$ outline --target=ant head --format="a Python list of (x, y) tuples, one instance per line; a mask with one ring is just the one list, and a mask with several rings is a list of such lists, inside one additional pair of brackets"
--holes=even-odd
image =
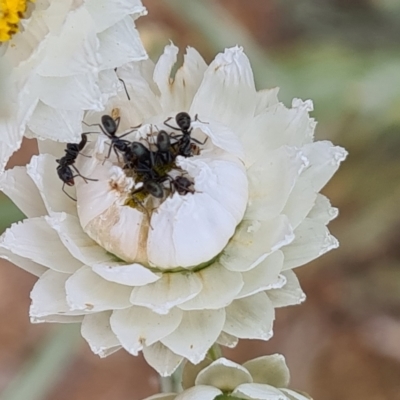
[(177, 124), (182, 130), (182, 131), (186, 131), (190, 129), (191, 123), (191, 118), (189, 114), (185, 112), (181, 112), (177, 114), (175, 119)]
[(140, 159), (148, 155), (149, 155), (149, 149), (146, 148), (142, 143), (138, 142), (132, 142), (131, 147), (131, 153), (136, 157)]
[(101, 122), (103, 127), (107, 134), (111, 135), (109, 136), (114, 136), (117, 130), (117, 125), (115, 121), (111, 116), (107, 115), (103, 115), (101, 118)]
[(151, 180), (148, 180), (144, 183), (143, 188), (143, 189), (153, 196), (157, 198), (162, 198), (164, 194), (164, 192), (163, 188), (160, 184), (156, 182)]
[(157, 138), (157, 148), (162, 152), (166, 152), (170, 150), (171, 144), (170, 137), (166, 131), (162, 130), (158, 133)]
[(192, 182), (187, 178), (183, 176), (178, 176), (175, 178), (175, 182), (179, 185), (183, 187), (188, 188), (192, 185)]

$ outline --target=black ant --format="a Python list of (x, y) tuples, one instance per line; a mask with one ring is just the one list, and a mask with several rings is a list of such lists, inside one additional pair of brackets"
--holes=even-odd
[(103, 115), (101, 118), (101, 124), (92, 124), (90, 125), (85, 123), (85, 125), (90, 126), (99, 126), (101, 130), (111, 141), (110, 149), (106, 158), (106, 159), (110, 157), (111, 151), (113, 148), (119, 162), (119, 156), (117, 150), (123, 154), (129, 153), (129, 146), (131, 142), (127, 140), (122, 140), (121, 138), (129, 134), (134, 131), (137, 127), (130, 131), (118, 137), (116, 133), (118, 129), (120, 121), (120, 116), (114, 120), (111, 116), (107, 115)]
[[(80, 173), (74, 164), (77, 157), (86, 145), (87, 141), (87, 136), (83, 133), (81, 136), (81, 141), (78, 143), (68, 143), (65, 151), (66, 155), (61, 158), (55, 161), (59, 164), (57, 167), (57, 173), (59, 177), (63, 182), (62, 191), (70, 198), (75, 201), (77, 201), (65, 191), (65, 185), (70, 186), (74, 186), (74, 178), (79, 176), (83, 178), (86, 184), (88, 180), (93, 181), (97, 181), (97, 179), (93, 179), (87, 178), (80, 174)], [(78, 174), (74, 175), (72, 169)]]
[[(198, 144), (204, 145), (208, 139), (207, 137), (204, 142), (200, 142), (200, 141), (191, 137), (192, 130), (191, 125), (192, 120), (189, 114), (185, 112), (181, 112), (176, 115), (175, 120), (178, 126), (179, 127), (174, 127), (167, 123), (173, 117), (169, 117), (163, 124), (175, 130), (178, 130), (182, 132), (182, 135), (175, 136), (171, 136), (172, 138), (177, 139), (177, 142), (172, 145), (178, 147), (177, 155), (180, 155), (186, 157), (192, 157), (192, 141)], [(195, 117), (195, 121), (199, 120), (198, 119), (197, 114)]]
[(158, 177), (160, 173), (165, 174), (164, 167), (172, 166), (171, 165), (174, 159), (174, 155), (171, 151), (171, 144), (169, 135), (164, 131), (160, 131), (157, 136), (157, 140), (155, 144), (158, 150), (153, 151), (146, 147), (141, 143), (136, 141), (131, 143), (129, 150), (125, 152), (124, 157), (125, 163), (125, 168), (131, 168), (140, 173), (146, 172), (152, 178)]
[(167, 165), (171, 164), (174, 160), (174, 156), (171, 150), (171, 142), (170, 137), (166, 131), (162, 130), (158, 132), (156, 146), (157, 147), (157, 151), (155, 155), (155, 164), (158, 164), (159, 159), (161, 161), (162, 165)]

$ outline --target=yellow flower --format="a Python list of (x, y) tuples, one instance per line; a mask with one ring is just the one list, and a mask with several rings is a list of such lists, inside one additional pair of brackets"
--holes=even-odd
[(0, 43), (9, 40), (13, 35), (19, 31), (19, 21), (23, 16), (27, 8), (27, 1), (33, 2), (36, 0), (0, 0)]

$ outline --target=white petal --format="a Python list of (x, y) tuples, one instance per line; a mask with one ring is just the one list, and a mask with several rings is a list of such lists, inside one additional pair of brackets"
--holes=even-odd
[[(98, 77), (98, 85), (101, 91), (101, 101), (103, 105), (109, 104), (109, 100), (115, 96), (116, 96), (121, 84), (119, 81), (114, 69), (107, 69), (99, 72)], [(105, 115), (105, 111), (101, 111), (101, 115)], [(125, 98), (126, 100), (126, 93)]]
[(304, 146), (302, 150), (309, 161), (308, 167), (302, 172), (293, 189), (283, 211), (290, 218), (293, 228), (297, 227), (300, 223), (307, 215), (313, 206), (316, 200), (317, 194), (333, 175), (338, 168), (341, 161), (346, 157), (347, 153), (343, 148), (333, 146), (330, 142), (317, 142)]
[(214, 199), (205, 193), (196, 193), (192, 195), (182, 196), (175, 195), (171, 198), (166, 199), (153, 216), (151, 222), (154, 229), (149, 231), (147, 246), (148, 256), (150, 263), (160, 268), (173, 268), (179, 266), (186, 268), (198, 265), (215, 257), (224, 247), (233, 233), (237, 223), (230, 213)]
[(227, 269), (234, 271), (247, 271), (253, 269), (264, 260), (269, 255), (280, 248), (290, 243), (294, 240), (294, 235), (286, 216), (282, 215), (271, 220), (263, 221), (257, 221), (245, 220), (238, 226), (234, 235), (225, 248), (219, 260)]
[(104, 264), (95, 264), (93, 267), (93, 271), (108, 281), (130, 286), (143, 286), (154, 282), (161, 278), (161, 274), (155, 274), (145, 267), (136, 263), (132, 264), (108, 262)]
[(148, 238), (148, 254), (150, 262), (158, 267), (165, 268), (172, 268), (179, 266), (187, 268), (208, 261), (222, 250), (233, 233), (236, 226), (242, 217), (246, 206), (247, 198), (247, 181), (242, 167), (234, 161), (197, 158), (192, 160), (180, 160), (179, 165), (194, 177), (196, 193), (185, 196), (175, 195), (164, 202), (152, 217), (152, 225), (154, 229), (150, 230)]
[(202, 290), (202, 283), (197, 274), (193, 273), (183, 274), (185, 273), (165, 273), (159, 280), (154, 283), (139, 287), (135, 287), (132, 292), (130, 299), (131, 303), (134, 305), (147, 307), (160, 314), (167, 314), (171, 308), (195, 297)]
[(84, 316), (85, 315), (65, 315), (49, 314), (51, 315), (41, 316), (42, 317), (31, 316), (30, 321), (30, 322), (35, 324), (40, 323), (63, 323), (67, 324), (74, 323), (82, 323)]
[(124, 80), (128, 91), (132, 99), (140, 98), (140, 101), (131, 102), (129, 108), (125, 106), (126, 102), (126, 96), (125, 92), (119, 94), (120, 101), (120, 105), (117, 103), (112, 103), (112, 107), (120, 108), (121, 112), (121, 124), (125, 121), (129, 122), (128, 126), (136, 126), (146, 120), (155, 115), (161, 114), (162, 110), (159, 99), (156, 95), (158, 90), (153, 81), (151, 76), (148, 81), (146, 74), (154, 68), (150, 59), (145, 61), (129, 63), (119, 68), (117, 72), (119, 77)]
[(195, 382), (196, 378), (200, 371), (201, 371), (208, 366), (214, 361), (207, 357), (204, 360), (197, 364), (196, 365), (186, 360), (183, 366), (181, 383), (183, 390), (185, 390), (195, 386)]
[(245, 398), (259, 400), (287, 400), (287, 398), (280, 390), (273, 387), (273, 386), (261, 384), (253, 383), (251, 384), (244, 384), (239, 386), (232, 392), (232, 396), (245, 396)]
[(172, 97), (170, 93), (173, 82), (170, 77), (172, 69), (176, 62), (179, 49), (171, 43), (170, 45), (166, 46), (163, 53), (159, 59), (155, 67), (153, 77), (154, 81), (157, 85), (160, 92), (160, 101), (162, 109), (166, 111), (179, 110), (175, 108), (175, 104), (170, 105)]
[(267, 295), (264, 293), (259, 293), (252, 296), (237, 300), (236, 300), (226, 308), (226, 321), (223, 330), (228, 333), (239, 338), (258, 339), (268, 340), (273, 335), (272, 328), (275, 315), (273, 306)]
[(267, 220), (275, 217), (282, 211), (291, 192), (300, 174), (304, 169), (307, 164), (307, 160), (302, 152), (295, 148), (285, 146), (273, 151), (269, 152), (250, 167), (248, 171), (249, 185), (249, 205), (246, 211), (245, 218), (252, 219)]
[(115, 207), (111, 207), (108, 211), (95, 220), (91, 221), (88, 225), (85, 230), (93, 239), (108, 251), (113, 254), (129, 263), (134, 261), (138, 258), (141, 242), (140, 233), (140, 229), (144, 214), (136, 209), (126, 206), (121, 206), (115, 205)]
[(100, 45), (99, 53), (102, 59), (100, 69), (114, 69), (128, 62), (141, 60), (147, 58), (147, 55), (140, 40), (139, 35), (130, 16), (127, 16), (107, 29), (98, 34)]
[(218, 388), (219, 389), (224, 392), (232, 392), (238, 385), (246, 383), (252, 383), (253, 379), (247, 370), (240, 365), (225, 358), (219, 358), (210, 365), (198, 373), (195, 383), (197, 385), (206, 385)]
[(236, 298), (241, 298), (249, 296), (265, 290), (279, 288), (284, 286), (286, 282), (286, 279), (280, 275), (282, 268), (284, 258), (281, 251), (276, 251), (254, 268), (242, 274), (244, 285), (242, 289)]
[(50, 217), (46, 217), (47, 223), (58, 233), (60, 238), (64, 245), (73, 256), (84, 264), (91, 266), (102, 263), (115, 262), (116, 258), (101, 247), (88, 236), (82, 229), (80, 225), (79, 220), (76, 216), (71, 215), (61, 212), (63, 213), (55, 213)]
[(186, 310), (218, 309), (226, 306), (232, 302), (235, 297), (240, 291), (243, 285), (243, 281), (240, 273), (229, 271), (217, 262), (196, 273), (203, 285), (201, 292), (194, 298), (180, 305), (179, 308)]
[(65, 283), (70, 275), (49, 270), (43, 274), (36, 283), (33, 288), (30, 295), (32, 302), (29, 313), (31, 318), (38, 318), (53, 314), (65, 314), (71, 312), (66, 301)]
[(99, 62), (97, 50), (98, 50), (98, 41), (96, 37), (95, 28), (92, 18), (86, 8), (82, 5), (67, 14), (61, 30), (57, 35), (50, 35), (46, 41), (46, 50), (45, 55), (37, 69), (37, 73), (43, 76), (63, 77), (78, 74), (84, 74), (88, 72), (95, 73)]
[(219, 310), (215, 310), (193, 311), (183, 312), (183, 316), (180, 325), (170, 335), (163, 338), (161, 342), (175, 353), (180, 355), (186, 358), (193, 363), (196, 364), (204, 359), (209, 348), (214, 344), (220, 333), (224, 324), (225, 318), (225, 312), (223, 308)]
[(306, 300), (306, 296), (300, 286), (298, 279), (295, 274), (292, 270), (288, 270), (281, 273), (286, 279), (286, 284), (282, 288), (276, 289), (268, 290), (267, 294), (273, 304), (274, 308), (300, 304)]
[(253, 359), (244, 363), (242, 367), (246, 368), (253, 378), (254, 383), (267, 384), (279, 388), (288, 386), (290, 379), (290, 373), (285, 361), (284, 355), (279, 354), (274, 354), (272, 355), (264, 356)]
[(110, 190), (110, 183), (115, 181), (120, 187), (119, 182), (121, 182), (121, 186), (125, 184), (126, 178), (124, 173), (121, 168), (114, 166), (108, 160), (104, 164), (100, 161), (93, 158), (92, 159), (82, 160), (82, 167), (79, 165), (80, 172), (91, 179), (98, 179), (98, 181), (92, 181), (87, 184), (77, 180), (76, 184), (77, 190), (77, 205), (79, 217), (82, 227), (86, 230), (88, 224), (95, 218), (100, 216), (112, 207), (121, 197), (119, 190)]
[(57, 164), (54, 157), (48, 154), (44, 154), (37, 156), (33, 156), (30, 163), (27, 166), (27, 173), (35, 183), (42, 197), (44, 203), (49, 213), (56, 212), (65, 212), (72, 215), (76, 215), (76, 203), (65, 194), (62, 190), (63, 182), (58, 178), (56, 170)]
[(142, 400), (175, 400), (175, 399), (177, 395), (176, 393), (161, 393), (163, 394), (158, 394), (148, 397)]
[(251, 157), (246, 160), (246, 164), (250, 165), (262, 158), (264, 158), (267, 152), (286, 145), (299, 147), (312, 140), (313, 133), (315, 126), (315, 122), (308, 117), (309, 106), (300, 107), (300, 108), (287, 109), (282, 103), (278, 103), (269, 107), (249, 121), (247, 128), (240, 131), (241, 137), (245, 150)]
[(129, 297), (131, 292), (131, 288), (107, 281), (92, 271), (90, 267), (84, 265), (68, 279), (66, 283), (67, 302), (72, 310), (84, 310), (96, 312), (100, 311), (126, 308), (130, 307)]
[(281, 389), (282, 392), (287, 396), (288, 400), (312, 400), (311, 397), (306, 394), (302, 394), (289, 389)]
[(94, 21), (98, 33), (108, 28), (122, 19), (129, 14), (133, 14), (133, 17), (137, 18), (142, 15), (146, 15), (147, 12), (140, 0), (86, 0), (85, 5)]
[[(50, 154), (56, 158), (59, 158), (64, 152), (66, 147), (65, 143), (56, 142), (52, 140), (38, 140), (37, 144), (39, 149), (39, 154), (43, 154), (45, 153)], [(35, 138), (36, 136), (28, 129), (27, 128), (25, 135), (27, 137), (31, 138)]]
[(228, 126), (233, 130), (240, 129), (241, 126), (245, 126), (248, 120), (254, 115), (256, 104), (256, 94), (253, 75), (249, 60), (243, 52), (242, 48), (234, 47), (235, 48), (226, 49), (224, 53), (218, 54), (214, 61), (210, 64), (204, 75), (204, 78), (197, 93), (194, 98), (190, 111), (191, 115), (200, 114), (207, 122), (207, 118), (215, 119)]
[(157, 342), (152, 345), (147, 347), (144, 347), (142, 351), (144, 357), (148, 364), (154, 368), (162, 377), (170, 376), (179, 366), (183, 360), (183, 357), (176, 355), (160, 342)]
[(218, 389), (213, 387), (207, 386), (196, 386), (194, 387), (189, 389), (179, 394), (175, 398), (175, 400), (214, 400), (217, 396), (222, 394), (222, 392)]
[(316, 221), (326, 225), (332, 220), (336, 218), (338, 214), (338, 208), (332, 207), (330, 202), (328, 198), (322, 194), (318, 194), (314, 205), (307, 216), (309, 218)]
[[(76, 74), (71, 76), (57, 77), (53, 77), (35, 76), (35, 81), (32, 85), (32, 91), (37, 94), (45, 104), (52, 107), (67, 110), (78, 110), (87, 109), (101, 111), (103, 107), (101, 99), (101, 93), (96, 76), (90, 72), (85, 74)], [(59, 96), (61, 92), (63, 95)]]
[(317, 141), (303, 146), (302, 150), (309, 161), (309, 165), (302, 175), (301, 179), (307, 179), (311, 181), (314, 189), (317, 193), (321, 190), (337, 170), (340, 164), (347, 156), (347, 151), (341, 147), (335, 146), (330, 141)]
[(330, 234), (328, 228), (323, 224), (307, 218), (295, 229), (295, 240), (289, 245), (283, 248), (283, 251), (285, 259), (284, 263), (283, 270), (291, 269), (305, 264), (333, 249), (337, 248), (339, 246), (337, 239)]
[[(171, 103), (169, 106), (171, 110), (188, 111), (195, 95), (203, 79), (204, 73), (207, 68), (207, 65), (201, 55), (192, 47), (188, 47), (184, 56), (184, 61), (182, 67), (179, 68), (175, 75), (172, 87)], [(165, 107), (163, 111), (167, 111)]]
[(105, 357), (115, 352), (121, 348), (121, 346), (117, 338), (110, 328), (110, 318), (112, 313), (109, 311), (105, 311), (85, 316), (82, 323), (81, 332), (82, 336), (88, 343), (93, 352), (101, 357)]
[(69, 253), (60, 240), (56, 232), (50, 228), (43, 217), (39, 217), (25, 220), (19, 223), (13, 224), (4, 234), (0, 243), (0, 247), (9, 250), (15, 254), (32, 260), (32, 261), (59, 272), (72, 273), (79, 269), (83, 264), (77, 260)]
[(28, 92), (25, 85), (24, 89), (19, 91), (19, 98), (18, 105), (14, 104), (10, 98), (10, 112), (7, 118), (0, 118), (0, 172), (3, 172), (8, 161), (13, 152), (20, 148), (27, 121), (29, 120), (38, 101), (38, 98)]
[(134, 306), (128, 309), (114, 311), (110, 321), (112, 330), (117, 336), (123, 347), (130, 353), (135, 355), (146, 346), (150, 346), (171, 333), (179, 326), (182, 318), (182, 312), (176, 308), (172, 309), (169, 314), (163, 315), (157, 314), (144, 307)]
[(272, 89), (264, 89), (257, 92), (257, 100), (255, 116), (266, 111), (266, 109), (275, 105), (278, 104), (278, 98), (277, 96), (279, 91), (279, 87), (276, 87)]
[(225, 332), (221, 332), (221, 333), (217, 340), (217, 343), (223, 346), (224, 346), (231, 348), (235, 348), (238, 343), (239, 339), (233, 336), (228, 334)]
[[(84, 114), (83, 110), (65, 110), (54, 108), (39, 101), (28, 123), (29, 129), (34, 133), (36, 137), (70, 143), (75, 142), (80, 140), (81, 132), (81, 123)], [(59, 158), (63, 155), (62, 151), (58, 154)], [(63, 146), (65, 150), (65, 144)]]
[(235, 161), (222, 159), (197, 157), (187, 158), (182, 157), (177, 161), (177, 165), (189, 173), (194, 180), (195, 191), (201, 193), (206, 194), (216, 201), (231, 214), (238, 224), (242, 220), (248, 199), (248, 184), (245, 170), (241, 163)]
[(237, 157), (244, 162), (245, 158), (245, 154), (243, 146), (238, 137), (236, 133), (229, 127), (216, 120), (206, 117), (200, 116), (198, 120), (193, 121), (191, 126), (194, 130), (192, 135), (196, 138), (197, 128), (212, 140), (210, 141), (217, 147)]
[(38, 217), (47, 214), (41, 197), (33, 181), (27, 174), (25, 167), (15, 167), (6, 171), (0, 175), (0, 188), (16, 205), (27, 217)]
[[(48, 269), (43, 266), (36, 263), (27, 258), (21, 257), (12, 253), (11, 251), (4, 249), (6, 248), (0, 248), (0, 258), (4, 259), (14, 264), (20, 268), (38, 277), (44, 274)], [(0, 241), (1, 243), (1, 236)]]

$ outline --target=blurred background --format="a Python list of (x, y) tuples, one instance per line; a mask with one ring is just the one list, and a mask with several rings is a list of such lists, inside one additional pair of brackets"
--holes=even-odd
[[(224, 352), (229, 357), (239, 362), (276, 351), (285, 355), (292, 374), (291, 387), (307, 392), (316, 400), (400, 400), (400, 24), (400, 0), (142, 0), (150, 14), (138, 20), (138, 27), (150, 55), (155, 61), (170, 39), (183, 51), (188, 44), (198, 49), (208, 63), (226, 47), (238, 44), (243, 46), (252, 63), (258, 88), (281, 86), (280, 99), (289, 106), (293, 97), (314, 99), (318, 139), (328, 139), (347, 148), (350, 155), (337, 174), (323, 191), (340, 210), (340, 216), (330, 224), (331, 231), (341, 242), (340, 248), (296, 271), (308, 299), (303, 305), (277, 310), (274, 336), (269, 342), (241, 341), (236, 349)], [(0, 270), (0, 400), (139, 400), (158, 391), (158, 377), (140, 356), (135, 358), (122, 351), (102, 360), (91, 353), (75, 325), (31, 325), (28, 318), (29, 294), (36, 278), (3, 261)], [(24, 216), (3, 195), (0, 199), (0, 231)], [(36, 150), (34, 141), (26, 141), (22, 149), (13, 158), (9, 165), (24, 165)]]

